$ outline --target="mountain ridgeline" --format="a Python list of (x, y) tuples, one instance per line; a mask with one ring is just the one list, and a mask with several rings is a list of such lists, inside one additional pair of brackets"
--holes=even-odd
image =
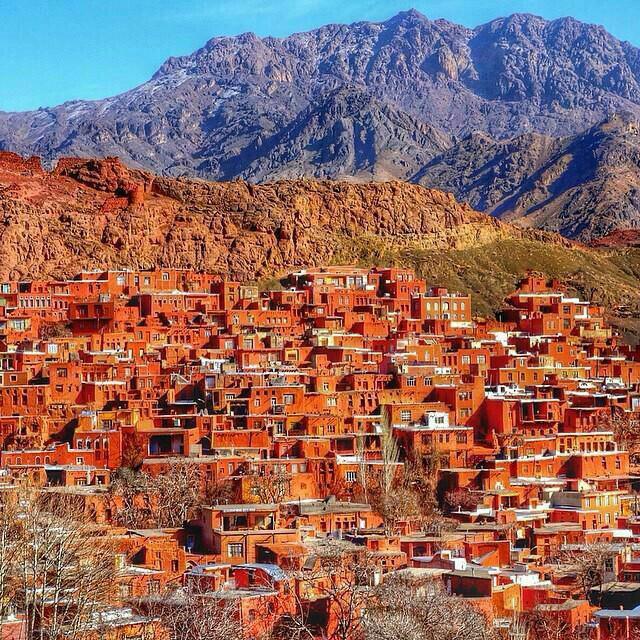
[(26, 155), (35, 154), (50, 162), (61, 156), (120, 156), (127, 165), (174, 177), (183, 175), (214, 180), (244, 179), (255, 183), (287, 178), (310, 177), (356, 181), (402, 179), (449, 190), (475, 207), (523, 225), (552, 230), (586, 241), (623, 229), (639, 227), (637, 134), (640, 115), (640, 49), (614, 38), (601, 27), (566, 18), (550, 21), (531, 15), (515, 14), (471, 29), (442, 20), (433, 21), (413, 10), (379, 23), (361, 22), (350, 25), (330, 25), (284, 38), (261, 38), (249, 33), (234, 37), (215, 37), (191, 55), (167, 59), (149, 81), (121, 95), (97, 101), (77, 101), (25, 113), (0, 113), (0, 148)]

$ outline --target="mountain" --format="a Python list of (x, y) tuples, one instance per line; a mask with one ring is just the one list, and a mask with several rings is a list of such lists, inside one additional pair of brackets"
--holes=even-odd
[(442, 20), (432, 21), (415, 11), (407, 11), (381, 23), (361, 22), (350, 25), (330, 25), (284, 38), (259, 38), (252, 34), (213, 38), (192, 55), (168, 59), (149, 81), (121, 95), (97, 101), (75, 101), (31, 112), (0, 114), (0, 148), (51, 159), (65, 155), (120, 156), (127, 164), (169, 175), (188, 175), (224, 180), (239, 177), (257, 180), (304, 174), (308, 176), (408, 177), (452, 142), (478, 130), (498, 139), (534, 132), (555, 136), (574, 135), (620, 109), (640, 114), (640, 50), (611, 36), (602, 28), (569, 18), (547, 21), (535, 16), (518, 14), (471, 29)]
[(422, 184), (452, 191), (458, 198), (468, 202), (475, 208), (520, 225), (546, 229), (588, 242), (618, 229), (640, 228), (640, 121), (627, 114), (620, 113), (578, 135), (560, 139), (536, 134), (525, 134), (509, 140), (495, 140), (485, 134), (475, 134), (467, 137), (432, 161), (416, 174), (415, 179)]
[(259, 140), (245, 149), (242, 157), (218, 167), (224, 174), (236, 176), (256, 182), (276, 179), (302, 177), (311, 175), (319, 178), (387, 181), (397, 176), (407, 177), (413, 174), (434, 156), (441, 153), (451, 145), (451, 139), (429, 125), (422, 123), (405, 112), (382, 103), (365, 92), (343, 88), (330, 94), (316, 106), (307, 108), (288, 125), (269, 138)]
[(639, 198), (640, 168), (637, 139), (640, 115), (640, 50), (611, 36), (601, 27), (566, 18), (550, 21), (527, 14), (517, 14), (471, 29), (442, 20), (433, 21), (413, 10), (379, 23), (361, 22), (350, 25), (330, 25), (284, 38), (260, 38), (252, 34), (213, 38), (193, 54), (167, 60), (148, 82), (118, 96), (96, 101), (75, 101), (26, 113), (0, 113), (0, 149), (41, 156), (48, 165), (61, 156), (121, 157), (127, 165), (168, 176), (186, 176), (220, 180), (242, 179), (255, 183), (304, 177), (357, 181), (407, 180), (449, 191), (475, 208), (522, 226), (550, 230), (586, 242), (619, 229), (640, 227)]
[(258, 185), (242, 181), (217, 183), (191, 179), (162, 177), (127, 167), (115, 158), (100, 160), (62, 158), (52, 172), (43, 170), (39, 158), (24, 159), (12, 153), (0, 152), (0, 279), (68, 277), (83, 269), (168, 266), (211, 270), (244, 280), (263, 281), (304, 266), (341, 263), (369, 265), (397, 264), (411, 266), (430, 281), (473, 293), (477, 313), (492, 313), (525, 270), (536, 269), (561, 279), (571, 290), (612, 307), (624, 307), (626, 329), (640, 332), (640, 249), (625, 246), (596, 249), (575, 244), (555, 234), (512, 226), (457, 202), (452, 195), (406, 182), (358, 183), (303, 179), (280, 181)]

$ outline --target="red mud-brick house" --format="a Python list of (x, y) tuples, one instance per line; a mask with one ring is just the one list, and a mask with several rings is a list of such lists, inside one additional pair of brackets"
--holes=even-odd
[(278, 504), (245, 504), (209, 506), (203, 508), (203, 520), (201, 534), (203, 550), (215, 555), (219, 562), (235, 565), (256, 561), (256, 545), (275, 543), (301, 542), (299, 530), (282, 528)]

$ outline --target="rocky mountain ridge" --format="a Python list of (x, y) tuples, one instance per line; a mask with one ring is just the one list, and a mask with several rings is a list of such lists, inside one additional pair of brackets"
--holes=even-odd
[(391, 246), (415, 241), (433, 249), (458, 248), (500, 237), (527, 234), (458, 202), (449, 194), (402, 182), (364, 184), (309, 180), (281, 181), (257, 186), (246, 182), (213, 183), (197, 180), (167, 178), (128, 168), (115, 158), (100, 160), (61, 159), (53, 172), (43, 171), (37, 158), (26, 160), (7, 152), (0, 154), (0, 278), (67, 277), (81, 269), (164, 266), (206, 269), (249, 281), (274, 275), (295, 267), (331, 263), (340, 245), (367, 234), (382, 239)]
[(640, 123), (632, 114), (621, 114), (612, 117), (575, 136), (554, 138), (540, 134), (526, 134), (507, 140), (496, 140), (485, 134), (475, 134), (467, 137), (429, 163), (413, 177), (418, 183), (451, 191), (460, 199), (469, 203), (475, 208), (523, 226), (541, 228), (558, 232), (565, 236), (588, 242), (617, 230), (640, 228)]
[(514, 14), (471, 29), (443, 20), (430, 20), (416, 11), (406, 11), (380, 23), (360, 22), (349, 25), (330, 25), (284, 38), (260, 38), (253, 34), (214, 38), (191, 55), (167, 59), (149, 81), (121, 95), (97, 101), (75, 101), (26, 113), (0, 113), (0, 149), (41, 156), (47, 165), (64, 156), (99, 157), (120, 156), (127, 165), (167, 176), (188, 176), (219, 180), (242, 179), (255, 183), (304, 177), (357, 181), (403, 179), (450, 191), (472, 206), (523, 225), (553, 230), (586, 242), (616, 229), (640, 226), (637, 191), (640, 175), (634, 130), (640, 117), (640, 49), (609, 34), (603, 28), (568, 18), (548, 21), (529, 14)]

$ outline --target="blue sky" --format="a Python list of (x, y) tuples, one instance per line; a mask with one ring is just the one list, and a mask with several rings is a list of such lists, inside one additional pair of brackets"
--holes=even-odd
[(496, 17), (516, 12), (528, 12), (552, 18), (570, 15), (582, 20), (603, 25), (618, 38), (640, 45), (640, 6), (636, 0), (295, 0), (0, 0), (0, 110), (22, 110), (55, 105), (67, 100), (101, 98), (121, 92), (145, 81), (168, 56), (190, 53), (212, 37), (253, 31), (261, 35), (283, 36), (296, 31), (308, 30), (329, 22), (351, 22), (361, 20), (383, 20), (400, 11), (414, 7), (432, 19), (441, 17), (470, 26), (475, 26)]

